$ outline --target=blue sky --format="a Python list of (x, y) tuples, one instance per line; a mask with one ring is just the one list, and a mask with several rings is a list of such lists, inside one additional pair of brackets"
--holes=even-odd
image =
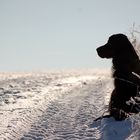
[(42, 0), (0, 0), (0, 71), (21, 71), (44, 70), (53, 69), (51, 70), (68, 69), (105, 68), (109, 68), (111, 65), (111, 60), (103, 60), (98, 57), (95, 50), (98, 46), (103, 45), (111, 34), (120, 33), (128, 33), (134, 22), (138, 25), (140, 25), (140, 6), (140, 0), (115, 0), (117, 1), (109, 0)]

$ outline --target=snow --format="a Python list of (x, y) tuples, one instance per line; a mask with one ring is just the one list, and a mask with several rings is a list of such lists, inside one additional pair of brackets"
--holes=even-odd
[(140, 118), (139, 114), (132, 116), (124, 121), (116, 121), (112, 118), (106, 118), (96, 121), (93, 120), (101, 116), (106, 112), (108, 103), (113, 86), (113, 80), (110, 75), (110, 72), (95, 70), (76, 71), (72, 71), (49, 72), (27, 73), (0, 73), (0, 140), (126, 140), (139, 140), (140, 132)]

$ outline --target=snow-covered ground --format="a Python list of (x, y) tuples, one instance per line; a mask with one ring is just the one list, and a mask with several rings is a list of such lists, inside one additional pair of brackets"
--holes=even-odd
[(88, 70), (84, 71), (69, 71), (53, 72), (23, 73), (0, 73), (0, 140), (126, 140), (140, 140), (140, 118), (139, 114), (136, 115), (124, 121), (118, 122), (111, 118), (102, 119), (95, 122), (93, 120), (102, 115), (106, 111), (111, 92), (113, 88), (112, 80), (109, 72), (102, 71), (96, 70)]

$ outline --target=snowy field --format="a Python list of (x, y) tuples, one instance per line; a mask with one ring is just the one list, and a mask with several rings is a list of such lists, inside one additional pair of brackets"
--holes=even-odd
[(95, 122), (93, 120), (103, 115), (107, 109), (108, 102), (110, 97), (110, 94), (113, 88), (112, 80), (109, 72), (102, 71), (96, 70), (88, 70), (86, 71), (72, 71), (50, 72), (26, 73), (0, 73), (0, 140), (126, 140), (140, 140), (140, 118), (139, 114), (133, 116), (125, 121), (117, 122), (112, 118), (102, 119)]

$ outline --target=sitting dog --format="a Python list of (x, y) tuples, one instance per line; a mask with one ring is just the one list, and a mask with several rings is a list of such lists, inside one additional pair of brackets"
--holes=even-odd
[(140, 110), (139, 104), (137, 104), (135, 96), (136, 97), (137, 97), (139, 93), (140, 81), (139, 74), (140, 76), (140, 61), (138, 56), (134, 48), (128, 39), (124, 34), (115, 34), (115, 35), (110, 36), (108, 41), (105, 45), (98, 48), (97, 47), (97, 52), (100, 57), (103, 58), (112, 58), (112, 65), (113, 63), (112, 70), (112, 76), (114, 79), (114, 89), (112, 92), (109, 104), (109, 110), (110, 116), (112, 116), (117, 120), (124, 120), (129, 114), (134, 113), (138, 113)]

